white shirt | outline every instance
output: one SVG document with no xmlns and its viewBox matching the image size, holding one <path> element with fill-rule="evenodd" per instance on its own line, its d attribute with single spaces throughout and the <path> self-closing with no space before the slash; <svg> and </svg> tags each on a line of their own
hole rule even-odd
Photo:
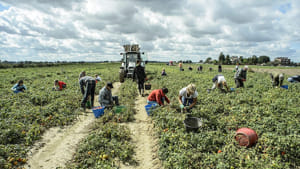
<svg viewBox="0 0 300 169">
<path fill-rule="evenodd" d="M 217 84 L 218 82 L 219 84 L 223 82 L 227 82 L 226 81 L 224 76 L 218 76 Z"/>
<path fill-rule="evenodd" d="M 179 95 L 184 97 L 188 99 L 195 98 L 197 98 L 198 94 L 198 93 L 196 90 L 192 96 L 191 94 L 188 98 L 187 93 L 187 88 L 185 88 L 187 87 L 183 88 L 179 91 Z"/>
</svg>

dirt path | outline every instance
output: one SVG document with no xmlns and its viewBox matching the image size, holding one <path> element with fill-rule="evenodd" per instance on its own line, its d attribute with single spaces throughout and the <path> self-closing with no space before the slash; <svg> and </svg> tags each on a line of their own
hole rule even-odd
<svg viewBox="0 0 300 169">
<path fill-rule="evenodd" d="M 294 75 L 300 75 L 300 68 L 298 69 L 271 69 L 257 68 L 253 68 L 249 67 L 255 72 L 268 73 L 276 73 L 278 72 L 283 73 L 287 75 L 293 76 Z M 235 68 L 223 68 L 228 70 L 232 70 Z"/>
<path fill-rule="evenodd" d="M 91 110 L 87 110 L 88 113 L 84 115 L 80 115 L 77 122 L 74 125 L 61 129 L 58 127 L 52 128 L 45 132 L 45 133 L 42 137 L 41 141 L 38 141 L 28 153 L 28 162 L 25 168 L 36 169 L 54 169 L 58 167 L 64 167 L 67 161 L 71 160 L 72 157 L 76 150 L 76 148 L 79 142 L 88 135 L 90 131 L 90 127 L 96 120 Z M 112 93 L 114 94 L 118 91 L 121 84 L 117 82 L 113 84 L 114 88 L 113 87 Z M 98 96 L 96 96 L 94 102 L 95 106 L 99 105 L 98 100 Z"/>
<path fill-rule="evenodd" d="M 135 168 L 142 169 L 160 169 L 162 168 L 160 162 L 160 161 L 157 156 L 158 143 L 158 139 L 155 139 L 153 128 L 153 124 L 151 123 L 151 119 L 147 114 L 145 110 L 146 101 L 147 97 L 144 97 L 138 96 L 136 101 L 135 104 L 136 113 L 135 117 L 135 121 L 130 123 L 125 124 L 125 126 L 128 126 L 131 131 L 133 141 L 136 146 L 135 150 L 136 154 L 134 158 L 138 161 L 138 166 L 127 166 L 121 165 L 121 169 L 131 169 Z"/>
</svg>

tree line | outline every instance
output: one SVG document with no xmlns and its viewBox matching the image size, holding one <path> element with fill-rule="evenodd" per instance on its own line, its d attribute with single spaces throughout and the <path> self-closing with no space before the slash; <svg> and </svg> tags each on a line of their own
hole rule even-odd
<svg viewBox="0 0 300 169">
<path fill-rule="evenodd" d="M 228 54 L 225 56 L 222 51 L 219 55 L 219 56 L 218 60 L 214 59 L 214 61 L 211 57 L 205 58 L 207 59 L 203 62 L 203 60 L 200 60 L 200 63 L 209 63 L 215 64 L 230 65 L 240 64 L 255 65 L 260 64 L 273 65 L 277 65 L 281 64 L 275 61 L 273 62 L 272 63 L 270 57 L 268 56 L 263 55 L 258 57 L 259 56 L 254 55 L 250 57 L 247 58 L 242 56 L 231 56 Z M 296 63 L 292 63 L 289 65 L 296 65 Z"/>
</svg>

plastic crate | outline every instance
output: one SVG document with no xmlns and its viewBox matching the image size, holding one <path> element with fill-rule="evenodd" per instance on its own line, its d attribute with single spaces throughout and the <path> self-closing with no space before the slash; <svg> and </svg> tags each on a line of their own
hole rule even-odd
<svg viewBox="0 0 300 169">
<path fill-rule="evenodd" d="M 96 106 L 98 107 L 93 107 L 92 110 L 96 118 L 97 118 L 103 115 L 104 113 L 104 111 L 105 107 L 103 106 L 104 107 L 100 106 Z"/>
<path fill-rule="evenodd" d="M 117 114 L 122 112 L 126 112 L 127 111 L 127 107 L 125 106 L 116 106 L 113 108 L 113 112 Z"/>
</svg>

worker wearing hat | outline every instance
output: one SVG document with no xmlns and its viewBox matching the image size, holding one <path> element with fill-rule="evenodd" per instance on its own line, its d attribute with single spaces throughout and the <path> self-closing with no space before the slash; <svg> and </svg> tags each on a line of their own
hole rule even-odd
<svg viewBox="0 0 300 169">
<path fill-rule="evenodd" d="M 195 107 L 195 105 L 197 101 L 198 92 L 196 90 L 196 86 L 193 84 L 189 84 L 188 86 L 183 88 L 179 91 L 179 95 L 178 100 L 180 104 L 180 108 L 183 109 L 191 109 L 194 105 Z M 187 106 L 189 107 L 184 107 Z"/>
<path fill-rule="evenodd" d="M 226 87 L 227 91 L 229 91 L 229 90 L 225 77 L 222 75 L 216 75 L 212 80 L 213 84 L 212 89 L 213 90 L 216 88 L 223 89 L 221 88 Z"/>
<path fill-rule="evenodd" d="M 111 90 L 113 87 L 112 83 L 110 82 L 109 82 L 100 90 L 99 95 L 99 100 L 98 100 L 101 106 L 105 106 L 105 107 L 109 108 L 113 107 L 114 103 L 115 100 L 115 105 L 119 105 L 118 98 L 118 96 L 112 96 Z"/>
</svg>

